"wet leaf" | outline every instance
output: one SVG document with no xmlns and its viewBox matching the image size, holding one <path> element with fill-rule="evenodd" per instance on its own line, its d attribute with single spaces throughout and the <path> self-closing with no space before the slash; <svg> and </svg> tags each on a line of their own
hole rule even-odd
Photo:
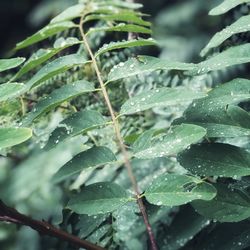
<svg viewBox="0 0 250 250">
<path fill-rule="evenodd" d="M 135 58 L 131 58 L 127 61 L 123 63 L 123 62 L 113 67 L 110 72 L 108 76 L 108 82 L 115 81 L 129 77 L 134 76 L 145 73 L 149 73 L 158 70 L 178 70 L 182 71 L 191 70 L 195 68 L 195 64 L 191 64 L 171 61 L 172 60 L 165 60 L 154 57 L 148 56 L 139 56 Z"/>
<path fill-rule="evenodd" d="M 178 160 L 182 166 L 193 174 L 201 176 L 209 176 L 232 177 L 237 177 L 246 176 L 250 175 L 250 153 L 245 149 L 234 146 L 227 144 L 214 143 L 212 144 L 208 144 L 194 145 L 189 149 L 183 152 L 178 156 Z"/>
<path fill-rule="evenodd" d="M 140 46 L 138 47 L 145 46 L 150 46 L 157 45 L 157 43 L 155 40 L 151 39 L 136 39 L 134 40 L 124 41 L 116 42 L 112 42 L 108 44 L 104 44 L 104 46 L 99 49 L 95 55 L 95 57 L 97 57 L 106 52 L 118 49 L 134 47 Z"/>
<path fill-rule="evenodd" d="M 192 144 L 196 143 L 202 139 L 206 134 L 206 130 L 203 128 L 195 125 L 181 124 L 183 125 L 176 126 L 170 129 L 168 133 L 161 135 L 161 138 L 152 138 L 149 144 L 149 137 L 147 132 L 141 135 L 136 141 L 133 148 L 134 156 L 138 158 L 147 159 L 166 156 L 171 156 L 175 155 L 185 149 Z M 144 141 L 148 141 L 146 146 L 142 147 Z M 140 144 L 139 148 L 135 147 Z M 144 139 L 146 135 L 146 140 Z"/>
<path fill-rule="evenodd" d="M 250 31 L 250 15 L 246 15 L 248 16 L 243 16 L 240 18 L 235 22 L 229 26 L 225 28 L 221 31 L 215 34 L 208 44 L 207 45 L 201 52 L 201 56 L 205 56 L 208 52 L 210 49 L 218 47 L 226 40 L 232 36 L 240 33 Z"/>
<path fill-rule="evenodd" d="M 126 102 L 122 105 L 120 113 L 124 115 L 134 114 L 135 113 L 156 107 L 168 106 L 175 105 L 179 105 L 185 103 L 191 102 L 194 98 L 195 99 L 201 98 L 207 95 L 204 93 L 186 89 L 182 88 L 159 88 L 157 89 L 151 90 L 143 92 L 138 95 L 133 97 Z"/>
<path fill-rule="evenodd" d="M 216 184 L 215 186 L 217 190 L 217 196 L 213 200 L 209 201 L 197 201 L 191 202 L 196 211 L 207 218 L 217 220 L 221 222 L 238 222 L 247 218 L 250 217 L 250 198 L 249 194 L 236 189 L 231 188 L 224 184 Z"/>
<path fill-rule="evenodd" d="M 224 0 L 220 5 L 212 9 L 209 13 L 211 15 L 220 15 L 225 13 L 241 4 L 250 2 L 250 0 Z"/>
<path fill-rule="evenodd" d="M 228 48 L 220 53 L 213 56 L 206 60 L 201 62 L 201 63 L 196 64 L 197 67 L 190 71 L 185 74 L 190 75 L 192 75 L 190 76 L 205 74 L 211 71 L 220 70 L 224 69 L 231 66 L 240 64 L 249 63 L 250 61 L 250 44 L 248 43 L 246 44 L 240 45 Z"/>
<path fill-rule="evenodd" d="M 86 110 L 82 110 L 71 115 L 60 123 L 56 129 L 51 133 L 49 140 L 46 146 L 45 145 L 45 150 L 48 150 L 52 148 L 61 142 L 68 138 L 73 137 L 77 135 L 86 133 L 88 131 L 96 128 L 105 124 L 106 123 L 106 119 L 99 113 L 95 111 Z"/>
<path fill-rule="evenodd" d="M 23 120 L 23 125 L 25 126 L 30 125 L 33 121 L 41 116 L 41 115 L 58 106 L 64 102 L 83 94 L 86 93 L 95 91 L 94 85 L 91 83 L 84 80 L 82 80 L 69 84 L 65 85 L 62 87 L 53 91 L 50 95 L 43 98 L 36 104 L 32 110 Z"/>
<path fill-rule="evenodd" d="M 0 128 L 0 149 L 1 149 L 14 146 L 23 142 L 29 139 L 32 135 L 32 130 L 28 128 Z"/>
<path fill-rule="evenodd" d="M 216 194 L 216 189 L 211 185 L 195 177 L 185 175 L 169 174 L 164 174 L 157 178 L 153 182 L 150 186 L 145 192 L 145 196 L 147 200 L 151 203 L 156 205 L 173 206 L 177 206 L 188 203 L 194 200 L 201 199 L 206 200 L 210 200 L 214 198 Z"/>
<path fill-rule="evenodd" d="M 19 57 L 18 58 L 4 59 L 0 59 L 0 72 L 2 72 L 10 69 L 15 68 L 17 67 L 25 61 L 25 58 Z"/>
<path fill-rule="evenodd" d="M 46 26 L 33 35 L 29 37 L 23 41 L 17 44 L 15 49 L 17 50 L 22 49 L 36 43 L 46 39 L 56 34 L 65 30 L 67 30 L 76 26 L 74 23 L 69 21 L 65 21 L 65 22 L 50 24 Z"/>
<path fill-rule="evenodd" d="M 77 174 L 84 170 L 86 170 L 90 168 L 96 168 L 101 166 L 107 164 L 114 162 L 117 160 L 115 156 L 111 150 L 109 148 L 105 147 L 94 147 L 92 148 L 80 153 L 67 163 L 61 168 L 59 170 L 54 176 L 53 178 L 53 182 L 56 183 L 60 182 Z"/>
<path fill-rule="evenodd" d="M 0 85 L 0 102 L 6 101 L 14 98 L 21 95 L 26 89 L 24 84 L 22 83 L 5 83 Z"/>
<path fill-rule="evenodd" d="M 71 198 L 68 204 L 68 207 L 75 212 L 79 214 L 84 214 L 93 215 L 107 213 L 112 212 L 128 202 L 130 198 L 127 194 L 126 190 L 114 183 L 104 182 L 92 184 L 83 188 L 80 193 Z"/>
</svg>

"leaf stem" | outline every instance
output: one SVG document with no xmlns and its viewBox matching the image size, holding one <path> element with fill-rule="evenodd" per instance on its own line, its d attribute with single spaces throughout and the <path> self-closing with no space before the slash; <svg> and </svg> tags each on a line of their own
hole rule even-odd
<svg viewBox="0 0 250 250">
<path fill-rule="evenodd" d="M 124 165 L 126 166 L 131 183 L 132 183 L 133 189 L 136 195 L 138 205 L 142 215 L 150 241 L 152 250 L 157 250 L 157 246 L 154 237 L 153 231 L 151 226 L 149 222 L 148 216 L 146 212 L 145 207 L 141 198 L 140 197 L 140 193 L 138 185 L 135 177 L 132 170 L 132 166 L 129 159 L 129 155 L 124 144 L 120 130 L 120 126 L 119 122 L 116 118 L 112 105 L 103 80 L 101 74 L 97 61 L 91 49 L 86 36 L 83 29 L 83 21 L 84 15 L 82 15 L 80 20 L 79 27 L 83 42 L 89 54 L 93 64 L 97 77 L 99 83 L 105 100 L 107 106 L 111 116 L 113 123 L 113 125 L 120 149 L 124 158 Z"/>
</svg>

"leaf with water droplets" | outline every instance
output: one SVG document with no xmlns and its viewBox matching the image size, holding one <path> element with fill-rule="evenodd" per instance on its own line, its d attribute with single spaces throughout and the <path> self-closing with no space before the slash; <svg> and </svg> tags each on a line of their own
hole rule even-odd
<svg viewBox="0 0 250 250">
<path fill-rule="evenodd" d="M 2 72 L 10 69 L 15 68 L 17 67 L 25 61 L 25 58 L 19 57 L 15 58 L 7 59 L 0 59 L 0 72 Z"/>
<path fill-rule="evenodd" d="M 55 55 L 62 51 L 64 49 L 69 47 L 80 43 L 80 41 L 76 38 L 72 37 L 70 37 L 66 39 L 62 38 L 57 39 L 54 45 L 54 48 L 46 49 L 40 49 L 31 56 L 30 58 L 23 66 L 15 76 L 14 79 L 16 79 L 21 76 L 45 62 Z"/>
<path fill-rule="evenodd" d="M 66 21 L 70 21 L 76 18 L 81 16 L 81 14 L 84 10 L 85 5 L 82 3 L 71 6 L 58 15 L 52 19 L 50 23 L 56 23 Z"/>
<path fill-rule="evenodd" d="M 150 34 L 152 33 L 151 29 L 141 26 L 133 24 L 131 24 L 119 23 L 118 25 L 110 27 L 109 26 L 105 26 L 96 28 L 90 28 L 86 35 L 89 35 L 98 32 L 104 31 L 105 32 L 130 32 L 146 34 Z"/>
<path fill-rule="evenodd" d="M 201 56 L 205 56 L 208 52 L 210 49 L 218 47 L 225 41 L 232 36 L 240 33 L 250 31 L 250 15 L 246 15 L 248 16 L 243 16 L 240 18 L 235 22 L 221 31 L 215 34 L 208 44 L 207 45 L 201 52 Z"/>
<path fill-rule="evenodd" d="M 246 190 L 241 190 L 230 187 L 230 184 L 224 185 L 226 184 L 215 184 L 217 191 L 217 196 L 213 200 L 209 201 L 197 201 L 191 202 L 196 211 L 207 218 L 217 220 L 221 222 L 238 222 L 242 220 L 246 219 L 250 217 L 250 193 Z"/>
<path fill-rule="evenodd" d="M 0 128 L 0 149 L 1 149 L 14 146 L 15 145 L 19 144 L 29 139 L 32 135 L 32 130 L 28 128 Z"/>
<path fill-rule="evenodd" d="M 53 91 L 50 95 L 43 98 L 36 104 L 32 110 L 23 120 L 23 125 L 25 126 L 30 125 L 33 121 L 41 116 L 41 115 L 58 106 L 64 102 L 83 94 L 95 91 L 95 89 L 93 83 L 88 82 L 84 80 L 80 80 L 80 81 L 65 85 L 60 88 Z"/>
<path fill-rule="evenodd" d="M 137 39 L 133 40 L 123 41 L 116 42 L 112 42 L 108 44 L 104 44 L 104 46 L 99 49 L 95 55 L 95 57 L 97 57 L 106 52 L 118 49 L 135 47 L 146 46 L 156 46 L 157 44 L 157 42 L 155 40 L 151 39 Z"/>
<path fill-rule="evenodd" d="M 206 144 L 194 145 L 189 149 L 181 153 L 178 157 L 178 161 L 182 166 L 193 174 L 201 176 L 209 176 L 232 177 L 238 177 L 250 175 L 250 153 L 244 149 L 234 146 L 228 144 L 215 143 L 211 144 Z"/>
<path fill-rule="evenodd" d="M 88 63 L 88 62 L 84 56 L 79 54 L 70 54 L 72 55 L 68 55 L 61 57 L 60 57 L 51 62 L 50 62 L 43 67 L 27 82 L 27 86 L 31 88 L 35 87 L 39 85 L 43 82 L 49 79 L 54 76 L 64 72 L 76 66 L 84 65 L 84 64 Z"/>
<path fill-rule="evenodd" d="M 154 180 L 147 190 L 145 192 L 145 196 L 147 200 L 151 203 L 156 205 L 173 206 L 177 206 L 191 202 L 191 201 L 199 199 L 204 200 L 210 200 L 214 198 L 216 194 L 216 189 L 211 185 L 195 177 L 185 175 L 169 174 L 164 174 Z"/>
<path fill-rule="evenodd" d="M 206 60 L 201 62 L 201 63 L 196 64 L 196 68 L 193 69 L 185 73 L 188 75 L 192 75 L 190 76 L 196 75 L 205 74 L 211 71 L 220 70 L 224 69 L 228 67 L 240 64 L 249 63 L 250 61 L 250 43 L 240 45 L 228 48 L 227 50 L 223 51 L 220 53 L 213 56 Z"/>
<path fill-rule="evenodd" d="M 33 35 L 29 37 L 23 41 L 17 44 L 15 49 L 17 50 L 22 49 L 36 43 L 46 39 L 60 32 L 67 30 L 71 28 L 76 27 L 76 23 L 75 25 L 74 23 L 69 21 L 64 21 L 66 22 L 62 22 L 50 24 L 46 26 Z"/>
<path fill-rule="evenodd" d="M 250 117 L 248 113 L 243 110 L 239 107 L 230 105 L 233 104 L 237 104 L 243 101 L 250 99 L 250 81 L 246 79 L 235 79 L 227 83 L 220 85 L 209 92 L 207 97 L 200 99 L 194 101 L 188 108 L 184 113 L 183 117 L 175 121 L 174 124 L 189 123 L 195 124 L 204 127 L 207 131 L 207 137 L 229 137 L 248 136 L 250 132 Z"/>
<path fill-rule="evenodd" d="M 79 214 L 84 214 L 93 215 L 107 213 L 112 212 L 119 208 L 126 203 L 131 199 L 128 195 L 126 191 L 120 186 L 114 183 L 108 182 L 101 182 L 99 183 L 92 184 L 83 188 L 80 193 L 72 197 L 68 203 L 68 207 L 75 212 Z"/>
<path fill-rule="evenodd" d="M 153 137 L 149 144 L 149 136 L 146 132 L 140 136 L 134 144 L 133 148 L 135 157 L 144 159 L 148 159 L 152 158 L 175 155 L 185 149 L 192 144 L 196 143 L 202 139 L 206 134 L 206 130 L 203 128 L 195 125 L 187 124 L 183 124 L 178 126 L 171 128 L 169 132 L 165 134 L 160 134 L 160 139 L 158 135 L 158 137 Z M 141 143 L 143 140 L 148 142 L 142 148 L 143 143 Z M 140 145 L 140 147 L 135 147 L 136 145 Z M 143 139 L 146 135 L 146 140 Z M 149 135 L 152 136 L 152 134 Z"/>
<path fill-rule="evenodd" d="M 192 100 L 204 97 L 206 94 L 204 93 L 186 89 L 182 88 L 171 88 L 163 87 L 165 88 L 160 88 L 143 92 L 133 97 L 124 103 L 121 108 L 120 114 L 125 115 L 133 114 L 142 111 L 156 107 L 169 106 L 178 105 L 186 103 L 190 103 Z"/>
<path fill-rule="evenodd" d="M 85 133 L 90 130 L 94 129 L 103 125 L 106 123 L 106 119 L 99 113 L 95 111 L 87 110 L 83 110 L 73 114 L 61 122 L 58 126 L 51 134 L 48 142 L 46 146 L 45 145 L 45 150 L 48 150 L 52 148 L 60 142 L 64 141 L 68 138 L 73 137 L 77 135 Z"/>
<path fill-rule="evenodd" d="M 6 101 L 10 99 L 12 99 L 19 96 L 23 93 L 25 92 L 26 88 L 24 84 L 22 83 L 5 83 L 0 85 L 0 102 Z"/>
<path fill-rule="evenodd" d="M 149 73 L 158 70 L 176 70 L 185 71 L 194 69 L 196 67 L 195 64 L 191 64 L 171 61 L 171 60 L 160 59 L 155 57 L 147 56 L 139 56 L 135 58 L 131 58 L 127 61 L 123 63 L 123 62 L 113 67 L 110 72 L 108 76 L 108 82 L 115 81 L 126 78 L 134 76 L 145 73 Z"/>
<path fill-rule="evenodd" d="M 143 20 L 140 16 L 137 15 L 139 14 L 133 11 L 123 10 L 119 12 L 118 13 L 114 13 L 106 15 L 96 14 L 89 15 L 84 18 L 84 22 L 86 22 L 94 20 L 102 20 L 110 22 L 111 21 L 116 22 L 118 21 L 123 22 L 127 22 L 139 25 L 151 27 L 151 23 Z"/>
<path fill-rule="evenodd" d="M 250 0 L 224 0 L 220 5 L 212 9 L 209 13 L 209 15 L 220 15 L 225 13 L 229 11 L 237 6 L 241 4 L 250 2 Z"/>
<path fill-rule="evenodd" d="M 94 147 L 92 148 L 80 153 L 67 163 L 61 168 L 59 170 L 54 176 L 53 178 L 53 182 L 56 183 L 60 182 L 77 174 L 84 170 L 88 170 L 90 168 L 96 168 L 117 161 L 116 157 L 110 149 L 106 147 Z"/>
</svg>

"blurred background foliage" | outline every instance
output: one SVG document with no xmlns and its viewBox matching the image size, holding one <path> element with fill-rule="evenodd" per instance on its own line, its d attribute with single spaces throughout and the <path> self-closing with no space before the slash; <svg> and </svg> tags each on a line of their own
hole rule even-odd
<svg viewBox="0 0 250 250">
<path fill-rule="evenodd" d="M 55 171 L 80 151 L 79 146 L 89 138 L 80 136 L 48 152 L 41 152 L 40 148 L 50 132 L 64 116 L 60 110 L 52 114 L 48 123 L 46 119 L 35 129 L 36 138 L 29 145 L 25 144 L 13 149 L 8 158 L 0 157 L 0 197 L 21 211 L 37 219 L 45 219 L 74 234 L 113 249 L 128 249 L 135 250 L 146 249 L 144 229 L 137 208 L 134 204 L 127 205 L 113 214 L 92 217 L 74 215 L 62 210 L 69 190 L 77 189 L 83 183 L 88 184 L 104 180 L 114 180 L 125 187 L 130 185 L 125 171 L 118 166 L 112 168 L 106 167 L 95 173 L 90 172 L 80 176 L 75 182 L 66 184 L 60 188 L 51 184 L 49 180 Z M 209 40 L 213 34 L 232 22 L 240 16 L 249 12 L 249 7 L 242 5 L 225 15 L 217 17 L 208 16 L 209 10 L 220 2 L 219 0 L 146 0 L 141 1 L 144 5 L 144 12 L 150 14 L 149 19 L 153 22 L 154 36 L 160 45 L 159 49 L 149 50 L 143 49 L 143 53 L 184 62 L 200 62 L 199 53 Z M 188 205 L 177 208 L 159 208 L 148 204 L 149 215 L 155 231 L 160 248 L 165 250 L 186 249 L 248 249 L 244 246 L 236 244 L 238 235 L 249 234 L 249 225 L 248 221 L 237 223 L 219 223 L 207 220 L 198 214 Z M 16 43 L 48 23 L 50 19 L 70 5 L 75 4 L 78 0 L 0 0 L 0 54 L 2 58 L 13 54 L 12 49 Z M 236 66 L 222 71 L 210 73 L 195 77 L 183 79 L 182 75 L 166 72 L 159 72 L 138 77 L 129 82 L 121 89 L 111 88 L 111 93 L 115 97 L 126 90 L 127 95 L 137 93 L 146 88 L 152 88 L 152 85 L 163 86 L 189 85 L 196 89 L 206 89 L 239 76 L 244 77 L 247 73 L 247 66 Z M 73 249 L 66 244 L 50 238 L 40 236 L 29 228 L 0 223 L 0 250 L 18 250 Z M 150 112 L 140 117 L 127 119 L 122 128 L 124 136 L 137 132 L 143 128 L 152 126 L 165 128 L 169 126 L 173 120 L 181 115 L 185 107 L 169 108 L 153 109 L 154 116 Z M 166 170 L 178 172 L 183 171 L 174 159 L 161 158 L 152 160 L 133 160 L 133 164 L 140 187 L 148 185 L 150 176 L 159 175 Z M 0 106 L 0 124 L 7 124 L 18 116 L 21 108 L 19 101 L 14 101 L 10 104 Z M 132 50 L 110 53 L 108 58 L 103 58 L 102 66 L 104 70 L 108 70 L 113 65 L 126 59 L 128 55 L 137 52 Z M 105 113 L 105 108 L 95 100 L 90 100 L 86 98 L 79 98 L 73 101 L 74 107 L 79 108 L 86 106 L 98 109 Z M 73 79 L 78 77 L 79 71 L 53 79 L 53 84 L 42 89 L 30 98 L 35 98 L 46 93 L 59 84 L 62 78 Z M 97 130 L 89 137 L 98 138 L 100 144 L 113 144 L 110 140 L 111 128 L 105 128 L 101 132 Z M 235 36 L 229 41 L 236 44 L 246 41 L 247 37 Z M 98 46 L 101 39 L 101 35 L 92 38 L 93 46 Z M 32 53 L 28 50 L 23 50 L 21 55 L 27 57 Z M 1 83 L 9 76 L 0 75 Z M 123 101 L 116 97 L 117 107 Z M 143 172 L 136 166 L 144 164 Z M 116 145 L 109 146 L 116 151 Z M 6 117 L 6 113 L 11 113 L 11 117 Z M 232 232 L 229 239 L 227 232 Z"/>
</svg>

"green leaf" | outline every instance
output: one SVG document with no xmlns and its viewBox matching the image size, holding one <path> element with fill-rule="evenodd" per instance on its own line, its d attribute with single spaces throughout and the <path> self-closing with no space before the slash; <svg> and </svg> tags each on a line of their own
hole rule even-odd
<svg viewBox="0 0 250 250">
<path fill-rule="evenodd" d="M 105 124 L 107 122 L 106 121 L 101 114 L 95 111 L 83 110 L 73 114 L 61 122 L 58 126 L 51 134 L 48 142 L 45 148 L 46 150 L 50 149 L 56 145 L 60 142 L 70 137 L 85 133 L 90 130 L 94 129 Z"/>
<path fill-rule="evenodd" d="M 94 20 L 114 21 L 126 22 L 133 23 L 139 25 L 151 27 L 151 23 L 143 20 L 141 17 L 140 18 L 136 12 L 128 11 L 120 11 L 122 12 L 106 15 L 94 14 L 86 16 L 84 20 L 84 22 L 86 22 Z"/>
<path fill-rule="evenodd" d="M 148 39 L 140 39 L 130 40 L 126 41 L 112 42 L 108 44 L 104 44 L 104 46 L 99 49 L 95 55 L 95 57 L 97 57 L 106 52 L 118 49 L 135 47 L 148 46 L 156 46 L 157 44 L 158 43 L 154 40 L 150 38 Z"/>
<path fill-rule="evenodd" d="M 215 34 L 213 37 L 207 45 L 201 52 L 201 56 L 205 56 L 207 54 L 210 49 L 218 47 L 226 40 L 232 36 L 240 33 L 250 31 L 250 15 L 246 15 L 248 16 L 243 16 L 231 25 L 227 27 L 221 31 Z"/>
<path fill-rule="evenodd" d="M 72 55 L 68 55 L 58 58 L 51 62 L 47 64 L 42 68 L 27 82 L 27 86 L 31 88 L 38 86 L 38 85 L 54 76 L 64 72 L 76 66 L 84 65 L 88 62 L 84 56 L 79 54 L 70 54 Z"/>
<path fill-rule="evenodd" d="M 228 49 L 200 63 L 196 64 L 197 67 L 195 69 L 191 70 L 186 73 L 188 75 L 196 75 L 205 74 L 211 71 L 220 70 L 231 66 L 240 64 L 249 63 L 250 61 L 250 43 L 249 43 L 241 45 L 232 47 Z"/>
<path fill-rule="evenodd" d="M 232 9 L 241 4 L 250 2 L 250 0 L 224 0 L 220 5 L 212 9 L 209 13 L 209 15 L 220 15 L 225 13 Z"/>
<path fill-rule="evenodd" d="M 196 211 L 207 218 L 217 220 L 221 222 L 238 222 L 242 220 L 246 219 L 250 217 L 250 203 L 249 194 L 233 188 L 227 185 L 223 184 L 216 184 L 215 186 L 217 190 L 217 196 L 213 200 L 209 201 L 194 201 L 192 204 Z"/>
<path fill-rule="evenodd" d="M 21 76 L 45 62 L 52 57 L 57 54 L 64 49 L 69 47 L 80 43 L 80 42 L 77 38 L 71 37 L 70 37 L 66 39 L 62 38 L 57 39 L 54 45 L 54 48 L 48 49 L 41 49 L 39 50 L 31 56 L 31 57 L 23 66 L 20 70 L 15 76 L 14 79 L 16 79 Z"/>
<path fill-rule="evenodd" d="M 76 18 L 81 16 L 81 14 L 84 10 L 85 5 L 81 3 L 81 4 L 74 5 L 68 8 L 58 15 L 52 19 L 50 23 L 54 23 L 66 21 L 70 21 Z"/>
<path fill-rule="evenodd" d="M 84 170 L 86 170 L 90 168 L 96 168 L 106 164 L 112 163 L 118 160 L 110 149 L 106 147 L 94 147 L 85 151 L 80 153 L 67 163 L 55 174 L 53 178 L 53 182 L 56 183 L 60 182 L 77 174 Z"/>
<path fill-rule="evenodd" d="M 184 175 L 168 174 L 164 174 L 159 177 L 153 181 L 149 188 L 145 192 L 145 196 L 147 200 L 151 203 L 156 205 L 173 206 L 177 206 L 181 205 L 186 204 L 194 200 L 200 199 L 205 200 L 210 200 L 214 198 L 216 194 L 216 189 L 211 185 L 195 177 Z"/>
<path fill-rule="evenodd" d="M 202 97 L 206 96 L 206 94 L 182 88 L 171 88 L 163 87 L 165 88 L 160 88 L 143 92 L 131 98 L 122 105 L 120 113 L 124 115 L 134 114 L 135 113 L 139 112 L 156 107 L 168 106 L 175 105 L 179 105 L 185 103 L 191 102 L 194 99 L 202 98 Z"/>
<path fill-rule="evenodd" d="M 195 125 L 187 124 L 183 124 L 178 126 L 173 127 L 167 134 L 160 134 L 161 138 L 157 137 L 150 140 L 152 141 L 149 144 L 149 137 L 147 133 L 140 136 L 134 144 L 135 145 L 140 145 L 139 149 L 135 147 L 133 148 L 135 157 L 145 159 L 167 156 L 171 156 L 175 155 L 185 149 L 192 144 L 196 143 L 202 139 L 206 134 L 206 130 L 203 128 Z M 140 146 L 144 144 L 141 141 L 147 141 L 147 146 L 146 144 L 144 148 Z M 146 135 L 146 140 L 144 138 Z M 140 142 L 139 144 L 138 139 Z"/>
<path fill-rule="evenodd" d="M 84 187 L 82 191 L 78 194 L 71 198 L 68 204 L 68 207 L 75 212 L 79 214 L 84 214 L 93 215 L 107 213 L 112 212 L 128 202 L 130 199 L 124 189 L 118 185 L 114 183 L 104 182 L 100 182 Z"/>
<path fill-rule="evenodd" d="M 32 135 L 32 130 L 28 128 L 0 128 L 0 149 L 1 149 L 14 146 L 15 145 L 19 144 L 29 139 Z"/>
<path fill-rule="evenodd" d="M 4 59 L 0 59 L 0 72 L 2 72 L 10 69 L 15 68 L 17 67 L 25 61 L 25 58 L 19 57 L 18 58 Z"/>
<path fill-rule="evenodd" d="M 195 68 L 195 64 L 182 63 L 173 61 L 160 59 L 155 57 L 147 56 L 139 56 L 135 58 L 131 58 L 127 61 L 123 63 L 123 62 L 115 66 L 114 67 L 110 72 L 108 76 L 108 80 L 109 82 L 118 80 L 145 73 L 149 73 L 158 70 L 179 70 L 183 71 L 190 70 Z"/>
<path fill-rule="evenodd" d="M 115 0 L 108 0 L 110 1 L 105 1 L 104 0 L 103 5 L 106 6 L 112 5 L 120 8 L 131 9 L 137 9 L 143 7 L 143 5 L 139 3 L 126 2 L 117 0 L 113 1 Z"/>
<path fill-rule="evenodd" d="M 12 99 L 16 97 L 21 95 L 26 89 L 24 84 L 22 83 L 5 83 L 0 85 L 0 102 L 6 101 L 10 99 Z"/>
<path fill-rule="evenodd" d="M 151 30 L 145 27 L 133 24 L 131 24 L 119 23 L 118 25 L 110 27 L 109 26 L 105 26 L 98 28 L 90 28 L 88 32 L 87 31 L 87 35 L 89 35 L 93 33 L 104 31 L 105 32 L 132 32 L 136 33 L 151 34 L 152 32 Z"/>
<path fill-rule="evenodd" d="M 222 85 L 220 85 L 209 92 L 207 97 L 200 99 L 194 101 L 188 108 L 185 112 L 182 118 L 176 120 L 173 124 L 190 123 L 195 124 L 204 127 L 207 131 L 207 137 L 227 137 L 248 136 L 250 127 L 250 118 L 248 113 L 240 108 L 230 104 L 237 104 L 250 98 L 250 81 L 245 79 L 235 79 L 231 81 Z"/>
<path fill-rule="evenodd" d="M 238 177 L 250 175 L 250 153 L 242 148 L 226 144 L 214 143 L 212 144 L 208 144 L 194 145 L 189 149 L 181 153 L 178 157 L 178 161 L 182 166 L 193 174 L 201 176 L 209 176 L 232 177 Z"/>
<path fill-rule="evenodd" d="M 24 127 L 25 126 L 30 125 L 33 121 L 41 116 L 41 115 L 58 106 L 64 102 L 83 94 L 86 93 L 95 91 L 94 85 L 91 83 L 84 80 L 80 80 L 82 81 L 73 82 L 75 83 L 65 85 L 62 87 L 53 91 L 50 95 L 43 98 L 36 104 L 32 110 L 23 120 Z"/>
<path fill-rule="evenodd" d="M 75 25 L 74 23 L 69 21 L 65 21 L 65 22 L 56 23 L 47 25 L 42 29 L 33 35 L 29 37 L 23 41 L 17 44 L 15 49 L 17 50 L 22 49 L 36 43 L 46 39 L 60 32 L 67 30 L 71 28 L 76 27 L 76 23 Z"/>
<path fill-rule="evenodd" d="M 166 244 L 162 245 L 162 249 L 167 250 L 179 250 L 201 231 L 201 230 L 207 226 L 208 226 L 209 222 L 207 219 L 195 212 L 192 206 L 182 206 L 179 211 L 173 219 L 170 226 L 166 228 L 166 234 L 164 235 L 164 239 L 166 239 Z"/>
</svg>

